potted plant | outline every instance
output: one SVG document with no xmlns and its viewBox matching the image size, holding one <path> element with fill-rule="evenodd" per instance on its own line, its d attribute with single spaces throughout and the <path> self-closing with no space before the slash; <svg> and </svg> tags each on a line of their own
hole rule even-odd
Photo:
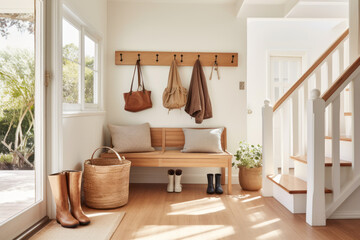
<svg viewBox="0 0 360 240">
<path fill-rule="evenodd" d="M 256 191 L 261 189 L 262 185 L 262 146 L 258 144 L 259 145 L 251 145 L 245 142 L 240 142 L 239 147 L 235 155 L 235 162 L 231 163 L 235 166 L 239 168 L 239 182 L 241 187 L 245 190 Z"/>
</svg>

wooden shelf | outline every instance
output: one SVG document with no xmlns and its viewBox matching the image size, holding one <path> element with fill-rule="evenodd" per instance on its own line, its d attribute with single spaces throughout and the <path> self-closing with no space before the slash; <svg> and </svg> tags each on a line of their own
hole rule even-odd
<svg viewBox="0 0 360 240">
<path fill-rule="evenodd" d="M 351 137 L 347 136 L 340 136 L 340 141 L 346 141 L 351 142 L 352 141 Z M 331 141 L 332 137 L 330 136 L 325 136 L 325 139 L 330 139 Z"/>
<path fill-rule="evenodd" d="M 290 156 L 290 158 L 296 161 L 303 162 L 301 163 L 307 164 L 307 156 L 305 155 L 301 156 Z M 346 167 L 350 167 L 352 166 L 352 162 L 347 161 L 343 160 L 340 160 L 340 166 Z M 331 167 L 332 165 L 332 158 L 328 157 L 325 157 L 325 166 L 327 167 Z"/>
<path fill-rule="evenodd" d="M 238 67 L 238 53 L 211 52 L 159 52 L 137 51 L 115 51 L 115 65 L 135 65 L 137 60 L 140 59 L 141 65 L 164 66 L 170 66 L 173 60 L 176 59 L 178 66 L 193 66 L 196 60 L 199 59 L 202 66 L 213 66 L 215 61 L 217 62 L 218 66 L 231 67 Z"/>
<path fill-rule="evenodd" d="M 279 186 L 286 191 L 291 194 L 306 194 L 307 192 L 307 183 L 301 179 L 291 175 L 285 175 L 280 174 L 276 175 L 268 175 L 267 178 Z M 332 193 L 332 190 L 325 188 L 325 193 Z"/>
</svg>

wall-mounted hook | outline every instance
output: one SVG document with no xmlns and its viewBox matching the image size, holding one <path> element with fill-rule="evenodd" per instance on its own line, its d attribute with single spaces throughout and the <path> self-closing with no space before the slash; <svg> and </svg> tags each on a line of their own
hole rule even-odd
<svg viewBox="0 0 360 240">
<path fill-rule="evenodd" d="M 174 54 L 174 60 L 176 60 L 176 54 Z"/>
<path fill-rule="evenodd" d="M 141 61 L 140 56 L 140 54 L 138 54 L 138 60 Z"/>
<path fill-rule="evenodd" d="M 158 59 L 159 54 L 156 54 L 156 62 L 160 61 Z"/>
<path fill-rule="evenodd" d="M 198 61 L 200 59 L 200 55 L 198 55 Z"/>
<path fill-rule="evenodd" d="M 122 54 L 121 52 L 120 54 L 120 61 L 122 62 L 123 61 Z"/>
<path fill-rule="evenodd" d="M 183 54 L 181 54 L 181 62 L 183 62 Z"/>
<path fill-rule="evenodd" d="M 217 55 L 215 55 L 215 64 L 217 64 Z"/>
<path fill-rule="evenodd" d="M 232 55 L 232 59 L 231 63 L 234 63 L 234 55 Z"/>
</svg>

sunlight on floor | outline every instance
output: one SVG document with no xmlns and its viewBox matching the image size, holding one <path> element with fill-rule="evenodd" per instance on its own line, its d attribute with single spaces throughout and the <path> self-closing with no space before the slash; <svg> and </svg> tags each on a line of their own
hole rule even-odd
<svg viewBox="0 0 360 240">
<path fill-rule="evenodd" d="M 281 230 L 277 229 L 261 235 L 255 238 L 258 240 L 263 240 L 267 239 L 265 240 L 272 239 L 281 239 Z"/>
<path fill-rule="evenodd" d="M 190 201 L 179 203 L 174 204 L 170 205 L 171 209 L 171 212 L 166 215 L 202 215 L 217 212 L 224 210 L 225 210 L 225 207 L 221 199 L 222 198 L 217 198 L 214 197 L 210 198 L 206 198 Z"/>
<path fill-rule="evenodd" d="M 280 219 L 278 218 L 276 218 L 274 219 L 262 222 L 258 224 L 251 226 L 251 228 L 255 229 L 267 226 L 273 223 L 280 221 Z"/>
<path fill-rule="evenodd" d="M 188 240 L 195 239 L 204 239 L 209 240 L 222 239 L 230 236 L 235 234 L 235 230 L 232 226 L 218 225 L 201 225 L 183 226 L 161 225 L 148 225 L 139 230 L 133 237 L 133 239 L 144 240 L 150 239 L 163 240 L 167 240 L 184 239 Z"/>
<path fill-rule="evenodd" d="M 243 204 L 244 203 L 256 200 L 261 199 L 261 196 L 256 196 L 258 197 L 254 197 L 249 199 L 242 200 Z"/>
</svg>

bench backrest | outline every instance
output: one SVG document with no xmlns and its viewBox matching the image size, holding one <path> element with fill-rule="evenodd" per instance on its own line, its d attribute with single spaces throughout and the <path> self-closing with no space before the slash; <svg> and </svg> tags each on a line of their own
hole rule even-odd
<svg viewBox="0 0 360 240">
<path fill-rule="evenodd" d="M 182 128 L 151 128 L 151 136 L 152 146 L 155 147 L 161 147 L 163 151 L 164 150 L 168 147 L 182 148 L 184 146 L 185 140 L 184 134 Z M 222 133 L 221 140 L 222 147 L 225 152 L 227 145 L 226 129 L 225 127 Z M 193 128 L 196 129 L 212 129 L 210 128 Z"/>
</svg>

